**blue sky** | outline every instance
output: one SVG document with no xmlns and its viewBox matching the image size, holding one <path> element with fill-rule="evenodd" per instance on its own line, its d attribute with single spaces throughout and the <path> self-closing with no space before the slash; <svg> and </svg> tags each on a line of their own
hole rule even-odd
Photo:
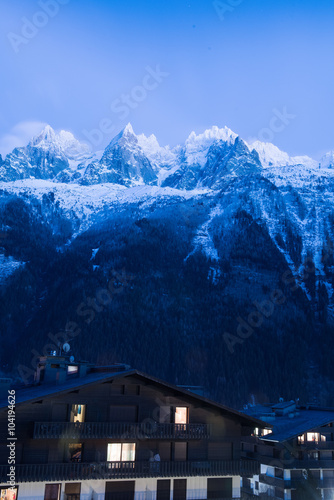
<svg viewBox="0 0 334 500">
<path fill-rule="evenodd" d="M 295 0 L 220 0 L 220 14 L 212 1 L 171 0 L 165 3 L 154 1 L 51 0 L 52 15 L 42 10 L 48 0 L 2 0 L 0 22 L 2 37 L 0 48 L 1 63 L 0 153 L 5 153 L 16 143 L 23 143 L 45 123 L 71 131 L 81 140 L 90 139 L 94 149 L 101 149 L 130 120 L 136 133 L 155 134 L 161 144 L 176 144 L 184 141 L 191 131 L 200 132 L 214 125 L 227 126 L 247 140 L 271 138 L 273 143 L 292 155 L 307 154 L 317 158 L 334 147 L 334 136 L 332 132 L 334 64 L 334 5 L 333 1 Z M 272 131 L 273 117 L 285 111 L 290 117 Z M 158 69 L 163 76 L 154 79 L 150 74 Z M 27 30 L 27 20 L 33 25 Z"/>
</svg>

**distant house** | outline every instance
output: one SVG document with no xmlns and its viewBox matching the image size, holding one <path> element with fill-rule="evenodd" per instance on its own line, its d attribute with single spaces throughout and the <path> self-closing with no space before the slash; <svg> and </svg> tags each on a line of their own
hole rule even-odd
<svg viewBox="0 0 334 500">
<path fill-rule="evenodd" d="M 259 497 L 292 500 L 332 500 L 334 496 L 334 409 L 325 409 L 312 406 L 297 406 L 294 401 L 290 401 L 268 406 L 252 406 L 244 410 L 246 414 L 260 419 L 273 425 L 272 429 L 257 430 L 255 438 L 244 438 L 242 446 L 242 457 L 252 458 L 260 463 L 260 474 L 254 475 L 252 479 L 243 478 L 243 491 Z"/>
<path fill-rule="evenodd" d="M 75 363 L 65 356 L 47 356 L 40 359 L 34 385 L 16 390 L 15 469 L 12 479 L 13 489 L 9 490 L 8 480 L 10 472 L 8 440 L 8 393 L 3 394 L 0 405 L 0 430 L 1 434 L 0 457 L 0 498 L 10 500 L 80 500 L 171 500 L 240 498 L 240 476 L 251 478 L 259 472 L 257 461 L 241 458 L 240 445 L 242 436 L 249 436 L 262 425 L 261 421 L 211 401 L 188 390 L 167 383 L 123 365 L 96 368 L 85 362 Z"/>
</svg>

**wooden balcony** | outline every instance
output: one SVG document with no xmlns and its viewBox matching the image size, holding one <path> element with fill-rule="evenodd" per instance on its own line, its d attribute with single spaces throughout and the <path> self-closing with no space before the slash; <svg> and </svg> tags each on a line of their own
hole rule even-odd
<svg viewBox="0 0 334 500">
<path fill-rule="evenodd" d="M 207 439 L 210 435 L 210 426 L 206 424 L 175 424 L 145 423 L 133 423 L 91 422 L 80 423 L 62 422 L 36 422 L 34 426 L 34 431 L 33 438 L 38 439 L 101 439 L 105 438 L 112 439 L 160 439 L 165 439 L 172 440 L 176 439 L 189 440 L 196 440 Z"/>
<path fill-rule="evenodd" d="M 334 441 L 329 440 L 327 441 L 313 441 L 302 443 L 297 443 L 295 447 L 296 447 L 296 450 L 315 450 L 313 451 L 320 450 L 333 450 L 334 452 Z"/>
<path fill-rule="evenodd" d="M 236 461 L 206 461 L 150 462 L 146 461 L 128 462 L 79 463 L 39 464 L 16 465 L 15 470 L 16 482 L 68 481 L 78 481 L 88 479 L 99 479 L 104 480 L 151 477 L 163 478 L 164 477 L 185 477 L 200 476 L 215 477 L 239 475 L 246 475 L 250 476 L 259 472 L 259 465 L 253 461 L 234 460 Z M 9 472 L 9 466 L 0 466 L 0 482 L 5 483 Z"/>
</svg>

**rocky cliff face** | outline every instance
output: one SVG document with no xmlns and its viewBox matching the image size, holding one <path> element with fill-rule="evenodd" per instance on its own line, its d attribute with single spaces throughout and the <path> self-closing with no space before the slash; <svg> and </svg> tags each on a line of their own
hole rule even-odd
<svg viewBox="0 0 334 500">
<path fill-rule="evenodd" d="M 272 400 L 279 396 L 311 399 L 318 396 L 323 404 L 330 404 L 333 381 L 331 366 L 334 347 L 331 332 L 334 322 L 334 210 L 334 184 L 333 153 L 328 153 L 320 163 L 306 157 L 292 158 L 272 145 L 257 143 L 249 145 L 230 130 L 215 127 L 199 135 L 192 133 L 184 144 L 174 148 L 160 147 L 155 137 L 137 136 L 129 125 L 113 140 L 102 154 L 96 156 L 67 132 L 55 133 L 49 126 L 25 148 L 17 148 L 0 163 L 0 280 L 2 295 L 0 322 L 3 372 L 8 372 L 19 362 L 30 365 L 31 351 L 41 349 L 48 343 L 48 332 L 65 331 L 68 320 L 78 324 L 81 331 L 75 346 L 78 355 L 102 362 L 123 361 L 176 382 L 205 384 L 213 395 L 231 404 L 240 404 L 253 394 Z M 101 302 L 101 292 L 109 287 L 113 290 L 112 299 Z M 273 298 L 278 289 L 284 300 L 276 304 Z M 15 355 L 7 356 L 15 344 L 21 346 Z"/>
</svg>

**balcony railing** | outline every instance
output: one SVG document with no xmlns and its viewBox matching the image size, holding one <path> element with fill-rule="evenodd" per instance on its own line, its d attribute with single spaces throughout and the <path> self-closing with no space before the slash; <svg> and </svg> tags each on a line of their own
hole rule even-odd
<svg viewBox="0 0 334 500">
<path fill-rule="evenodd" d="M 334 441 L 329 440 L 327 441 L 307 441 L 303 443 L 297 443 L 296 448 L 296 450 L 306 450 L 304 449 L 311 450 L 334 450 Z"/>
<path fill-rule="evenodd" d="M 152 462 L 143 461 L 131 462 L 74 463 L 44 464 L 35 464 L 17 465 L 15 468 L 15 477 L 17 482 L 64 481 L 77 481 L 87 479 L 117 479 L 151 477 L 179 477 L 206 476 L 210 477 L 239 475 L 248 476 L 259 473 L 259 467 L 257 463 L 253 461 L 234 460 L 236 461 L 214 461 Z M 0 466 L 0 482 L 6 482 L 8 477 L 9 470 L 9 466 Z"/>
<path fill-rule="evenodd" d="M 207 439 L 210 434 L 210 426 L 207 424 L 178 424 L 144 423 L 128 423 L 94 422 L 77 423 L 68 422 L 36 422 L 34 428 L 34 439 L 87 439 L 91 438 L 96 439 L 102 438 L 117 439 L 176 439 L 193 440 Z"/>
<path fill-rule="evenodd" d="M 273 477 L 264 474 L 260 474 L 260 482 L 263 482 L 268 485 L 275 486 L 282 489 L 296 489 L 300 484 L 305 482 L 305 478 L 301 477 L 288 480 L 283 478 Z M 326 478 L 322 479 L 318 478 L 313 478 L 314 483 L 317 489 L 334 489 L 334 478 Z"/>
<path fill-rule="evenodd" d="M 292 456 L 288 458 L 281 458 L 280 456 L 276 457 L 263 455 L 257 452 L 246 452 L 241 452 L 241 457 L 245 459 L 253 459 L 257 460 L 261 464 L 284 468 L 289 469 L 334 469 L 334 460 L 329 459 L 325 459 L 317 460 L 311 457 L 306 457 L 303 459 L 298 459 Z"/>
</svg>

